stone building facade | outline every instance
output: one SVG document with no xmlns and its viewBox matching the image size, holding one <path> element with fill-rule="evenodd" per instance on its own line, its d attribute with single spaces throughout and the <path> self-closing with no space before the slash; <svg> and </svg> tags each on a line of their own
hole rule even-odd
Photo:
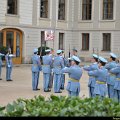
<svg viewBox="0 0 120 120">
<path fill-rule="evenodd" d="M 14 54 L 17 54 L 17 56 L 14 60 L 14 63 L 18 64 L 25 63 L 30 63 L 31 59 L 31 55 L 33 54 L 33 49 L 45 45 L 51 48 L 54 48 L 55 52 L 58 49 L 64 49 L 66 57 L 68 57 L 69 49 L 75 48 L 78 50 L 78 54 L 81 58 L 81 59 L 87 61 L 90 56 L 93 52 L 105 57 L 108 58 L 110 51 L 120 55 L 120 10 L 119 8 L 120 4 L 120 0 L 0 0 L 0 46 L 4 46 L 11 47 Z M 52 30 L 55 32 L 54 37 L 55 35 L 54 42 L 50 41 L 44 42 L 44 33 L 48 30 Z"/>
</svg>

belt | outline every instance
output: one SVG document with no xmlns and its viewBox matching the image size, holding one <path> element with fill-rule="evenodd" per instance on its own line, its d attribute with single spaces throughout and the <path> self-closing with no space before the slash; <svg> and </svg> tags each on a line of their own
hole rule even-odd
<svg viewBox="0 0 120 120">
<path fill-rule="evenodd" d="M 44 66 L 51 66 L 49 65 L 41 65 Z"/>
<path fill-rule="evenodd" d="M 114 74 L 110 73 L 111 76 L 117 76 Z"/>
<path fill-rule="evenodd" d="M 96 83 L 101 84 L 106 84 L 106 82 L 102 82 L 97 80 Z"/>
<path fill-rule="evenodd" d="M 37 64 L 33 64 L 33 66 L 39 66 Z"/>
<path fill-rule="evenodd" d="M 115 78 L 118 80 L 120 80 L 120 78 Z"/>
<path fill-rule="evenodd" d="M 56 66 L 53 68 L 61 68 L 61 66 Z"/>
<path fill-rule="evenodd" d="M 74 82 L 78 82 L 80 81 L 72 78 L 69 78 L 70 81 Z"/>
</svg>

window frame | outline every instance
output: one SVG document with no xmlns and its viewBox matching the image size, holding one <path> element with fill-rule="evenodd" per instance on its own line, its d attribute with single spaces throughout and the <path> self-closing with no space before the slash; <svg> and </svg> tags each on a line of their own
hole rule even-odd
<svg viewBox="0 0 120 120">
<path fill-rule="evenodd" d="M 82 51 L 89 51 L 90 48 L 90 33 L 82 33 Z M 84 35 L 87 35 L 87 36 L 85 36 L 87 38 L 87 40 L 85 39 L 86 41 L 84 41 Z M 86 41 L 87 41 L 87 42 Z M 86 43 L 85 43 L 86 42 Z M 85 46 L 85 47 L 84 47 Z"/>
<path fill-rule="evenodd" d="M 43 2 L 47 2 L 47 6 L 46 4 L 47 7 L 44 7 L 48 9 L 44 11 L 48 11 L 47 12 L 43 12 L 47 14 L 44 18 L 44 16 L 42 16 L 41 11 L 41 6 L 42 0 L 40 0 L 40 18 L 44 19 L 48 19 L 49 17 L 49 0 L 43 0 Z"/>
<path fill-rule="evenodd" d="M 3 38 L 4 36 L 3 31 L 0 31 L 0 47 L 3 46 Z"/>
<path fill-rule="evenodd" d="M 45 31 L 41 31 L 41 46 L 43 47 L 44 46 L 45 47 L 46 46 L 45 35 Z"/>
<path fill-rule="evenodd" d="M 86 4 L 84 3 L 85 0 L 82 0 L 82 14 L 81 15 L 83 16 L 81 17 L 83 21 L 89 21 L 92 20 L 92 15 L 93 13 L 92 13 L 92 8 L 93 8 L 93 1 L 91 0 L 91 2 L 89 2 L 89 3 L 87 2 L 88 0 L 86 0 Z M 85 8 L 86 7 L 87 10 L 84 10 Z M 84 11 L 85 11 L 85 15 L 84 15 Z M 91 7 L 91 10 L 90 10 L 90 7 Z M 88 12 L 88 11 L 90 11 Z M 90 6 L 91 5 L 91 6 Z M 87 12 L 87 13 L 86 12 Z M 84 17 L 85 16 L 85 17 Z"/>
<path fill-rule="evenodd" d="M 64 41 L 65 33 L 59 32 L 59 38 L 58 45 L 59 49 L 65 50 L 63 49 L 65 49 L 65 45 Z M 61 38 L 60 40 L 60 35 L 62 35 L 62 39 Z M 62 47 L 61 48 L 61 43 L 62 43 Z M 62 40 L 62 42 L 60 41 Z"/>
<path fill-rule="evenodd" d="M 111 33 L 102 33 L 102 51 L 105 51 L 108 52 L 111 51 L 111 38 L 112 38 Z M 104 39 L 106 36 L 103 35 L 110 35 L 109 37 L 110 39 L 109 39 L 109 48 L 107 48 L 108 47 L 107 43 L 108 44 L 108 38 L 106 39 L 106 44 L 105 42 Z M 107 36 L 108 37 L 108 36 Z"/>
<path fill-rule="evenodd" d="M 16 4 L 16 8 L 15 6 L 16 10 L 16 13 L 12 14 L 14 13 L 8 13 L 8 6 L 9 8 L 8 3 L 9 0 L 7 0 L 7 7 L 6 11 L 7 15 L 11 15 L 15 16 L 19 14 L 19 0 L 12 0 L 18 2 Z"/>
<path fill-rule="evenodd" d="M 106 11 L 104 11 L 104 9 L 108 9 L 108 7 L 107 8 L 104 8 L 105 5 L 104 4 L 105 3 L 104 0 L 102 1 L 102 5 L 103 7 L 102 7 L 102 20 L 114 20 L 114 4 L 115 3 L 114 0 L 112 0 L 112 2 L 113 4 L 112 4 L 112 17 L 110 18 L 110 17 L 108 17 L 109 16 L 109 13 L 107 12 L 106 15 L 105 14 L 104 12 L 106 12 Z M 110 6 L 110 4 L 107 5 L 107 3 L 106 3 L 107 6 L 109 5 Z M 111 2 L 108 2 L 108 3 L 111 3 Z M 109 8 L 109 11 L 110 11 L 110 8 Z M 110 0 L 107 0 L 110 1 Z M 111 14 L 111 13 L 110 13 Z M 106 16 L 107 16 L 107 17 Z"/>
<path fill-rule="evenodd" d="M 61 0 L 58 0 L 58 20 L 61 21 L 61 20 L 64 21 L 66 20 L 66 8 L 67 2 L 66 1 L 68 0 L 64 0 L 64 4 L 61 5 L 64 5 L 64 15 L 63 19 L 60 19 L 59 13 L 60 14 L 59 10 L 60 12 L 59 7 L 60 4 L 59 4 Z"/>
</svg>

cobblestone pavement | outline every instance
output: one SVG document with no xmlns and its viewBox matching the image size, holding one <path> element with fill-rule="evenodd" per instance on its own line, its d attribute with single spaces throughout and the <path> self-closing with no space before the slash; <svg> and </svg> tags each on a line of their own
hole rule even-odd
<svg viewBox="0 0 120 120">
<path fill-rule="evenodd" d="M 40 90 L 36 91 L 32 91 L 32 82 L 31 65 L 29 64 L 24 64 L 20 65 L 14 65 L 12 73 L 12 80 L 14 81 L 7 82 L 5 78 L 6 76 L 6 69 L 4 66 L 2 69 L 2 79 L 4 80 L 0 80 L 0 106 L 7 105 L 8 103 L 12 103 L 15 100 L 19 98 L 24 98 L 28 99 L 29 98 L 33 98 L 35 96 L 41 95 L 46 97 L 46 98 L 50 96 L 51 94 L 61 96 L 68 96 L 68 94 L 66 90 L 67 80 L 68 76 L 66 73 L 65 79 L 66 77 L 65 86 L 65 90 L 62 91 L 62 93 L 54 93 L 53 88 L 52 88 L 51 92 L 46 93 L 46 92 L 43 91 L 43 74 L 44 73 L 40 72 L 39 86 Z M 83 73 L 82 77 L 80 81 L 81 86 L 80 97 L 88 97 L 88 89 L 87 85 L 88 81 L 88 77 L 87 72 L 83 71 Z"/>
</svg>

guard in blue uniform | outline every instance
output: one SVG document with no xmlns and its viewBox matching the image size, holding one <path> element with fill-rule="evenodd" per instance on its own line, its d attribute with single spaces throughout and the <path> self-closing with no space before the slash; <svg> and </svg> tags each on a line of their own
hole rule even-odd
<svg viewBox="0 0 120 120">
<path fill-rule="evenodd" d="M 39 74 L 40 70 L 41 72 L 41 65 L 39 56 L 37 55 L 38 53 L 38 49 L 35 48 L 33 52 L 34 52 L 34 55 L 32 57 L 32 68 L 31 66 L 32 74 L 32 88 L 34 91 L 39 90 L 41 89 L 38 89 L 39 77 L 40 72 Z"/>
<path fill-rule="evenodd" d="M 16 56 L 12 54 L 11 55 L 11 51 L 9 49 L 8 52 L 5 56 L 6 62 L 6 81 L 12 81 L 11 76 L 13 65 L 12 58 Z"/>
<path fill-rule="evenodd" d="M 69 77 L 67 86 L 66 90 L 67 89 L 69 97 L 70 96 L 79 96 L 80 90 L 80 82 L 79 82 L 82 75 L 82 70 L 79 66 L 80 60 L 77 56 L 72 56 L 71 61 L 71 66 L 69 67 L 65 67 L 62 71 L 62 73 L 68 73 L 69 75 Z"/>
<path fill-rule="evenodd" d="M 72 51 L 72 56 L 70 57 L 74 56 L 77 56 L 77 49 L 73 48 Z"/>
<path fill-rule="evenodd" d="M 99 69 L 93 71 L 89 71 L 88 74 L 90 76 L 95 76 L 96 78 L 96 82 L 95 86 L 94 91 L 95 96 L 99 96 L 103 98 L 104 97 L 106 96 L 107 90 L 106 83 L 108 74 L 108 70 L 104 67 L 107 62 L 107 60 L 105 58 L 101 57 L 99 57 Z"/>
<path fill-rule="evenodd" d="M 53 68 L 54 56 L 54 50 L 52 48 L 49 55 L 52 59 L 51 71 L 50 75 L 49 86 L 50 90 L 53 86 L 53 75 L 54 77 L 53 72 Z"/>
<path fill-rule="evenodd" d="M 91 61 L 93 63 L 89 66 L 84 66 L 83 69 L 87 71 L 91 71 L 99 69 L 98 68 L 98 57 L 95 53 L 94 55 L 93 53 Z M 89 76 L 89 80 L 88 84 L 89 90 L 89 97 L 94 97 L 94 89 L 96 82 L 96 80 L 94 76 Z"/>
<path fill-rule="evenodd" d="M 57 93 L 61 93 L 60 89 L 61 85 L 61 80 L 62 70 L 64 67 L 64 63 L 62 57 L 61 59 L 62 50 L 57 50 L 57 55 L 54 59 L 53 67 L 54 77 L 54 92 Z"/>
<path fill-rule="evenodd" d="M 107 79 L 108 95 L 109 98 L 114 98 L 114 87 L 116 76 L 114 74 L 110 73 L 109 72 Z M 105 68 L 108 69 L 108 73 L 113 67 L 114 69 L 117 65 L 116 60 L 117 56 L 113 53 L 110 53 L 109 63 L 107 64 L 106 64 Z"/>
<path fill-rule="evenodd" d="M 77 49 L 73 48 L 72 51 L 71 56 L 70 54 L 70 58 L 68 58 L 68 60 L 66 62 L 66 66 L 69 67 L 71 66 L 71 60 L 72 56 L 77 56 L 80 60 L 80 58 L 77 54 L 78 50 L 77 52 Z"/>
<path fill-rule="evenodd" d="M 64 90 L 65 78 L 65 74 L 62 74 L 61 79 L 61 90 Z M 64 51 L 62 49 L 62 53 L 61 57 L 63 60 L 64 66 L 67 66 L 67 61 L 64 55 Z"/>
<path fill-rule="evenodd" d="M 51 90 L 49 88 L 50 77 L 52 64 L 52 57 L 48 54 L 50 54 L 50 49 L 46 50 L 45 49 L 46 54 L 47 55 L 43 56 L 42 61 L 43 59 L 43 66 L 42 67 L 43 75 L 44 81 L 43 79 L 44 86 L 43 84 L 44 88 L 44 92 L 50 92 Z"/>
<path fill-rule="evenodd" d="M 0 54 L 0 80 L 2 80 L 1 76 L 2 70 L 2 57 L 5 55 L 1 53 Z"/>
<path fill-rule="evenodd" d="M 109 72 L 115 75 L 116 75 L 116 77 L 114 87 L 114 95 L 115 101 L 116 99 L 119 103 L 120 101 L 120 64 L 119 64 L 114 68 L 109 71 Z"/>
</svg>

